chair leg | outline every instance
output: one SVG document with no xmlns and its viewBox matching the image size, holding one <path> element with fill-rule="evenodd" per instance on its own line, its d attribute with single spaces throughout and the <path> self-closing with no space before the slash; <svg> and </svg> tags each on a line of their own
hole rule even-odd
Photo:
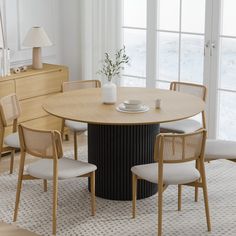
<svg viewBox="0 0 236 236">
<path fill-rule="evenodd" d="M 199 191 L 197 183 L 201 180 L 197 180 L 195 186 L 195 202 L 198 202 L 198 193 Z M 197 159 L 196 162 L 196 167 L 199 171 L 200 168 L 199 166 L 199 162 Z"/>
<path fill-rule="evenodd" d="M 132 218 L 135 218 L 136 216 L 136 208 L 137 192 L 137 176 L 134 174 L 132 174 Z"/>
<path fill-rule="evenodd" d="M 43 180 L 44 192 L 47 192 L 47 180 Z"/>
<path fill-rule="evenodd" d="M 199 190 L 198 192 L 198 187 L 196 183 L 195 188 L 195 202 L 198 202 L 198 194 Z"/>
<path fill-rule="evenodd" d="M 25 156 L 23 155 L 21 155 L 21 158 L 19 170 L 18 180 L 17 189 L 16 196 L 15 207 L 13 221 L 15 222 L 17 219 L 18 212 L 19 206 L 20 196 L 22 185 L 23 176 L 24 168 L 24 160 Z"/>
<path fill-rule="evenodd" d="M 12 150 L 11 153 L 10 167 L 10 174 L 12 174 L 13 173 L 14 161 L 15 150 Z"/>
<path fill-rule="evenodd" d="M 57 219 L 57 205 L 58 201 L 57 203 L 58 199 L 58 182 L 57 177 L 58 176 L 54 177 L 53 186 L 53 224 L 52 228 L 53 226 L 52 232 L 53 230 L 53 235 L 56 235 L 56 231 Z"/>
<path fill-rule="evenodd" d="M 158 184 L 158 236 L 161 236 L 162 234 L 162 215 L 163 199 L 163 186 L 162 184 Z"/>
<path fill-rule="evenodd" d="M 178 211 L 181 211 L 182 201 L 182 185 L 178 185 Z"/>
<path fill-rule="evenodd" d="M 66 120 L 62 119 L 61 132 L 61 133 L 62 140 L 66 139 L 64 140 L 69 141 L 69 137 L 68 134 L 65 134 L 65 121 Z"/>
<path fill-rule="evenodd" d="M 2 158 L 2 157 L 3 143 L 5 130 L 4 128 L 2 131 L 1 129 L 0 136 L 0 163 Z"/>
<path fill-rule="evenodd" d="M 206 179 L 205 170 L 204 163 L 201 163 L 201 175 L 202 181 L 203 191 L 204 201 L 205 207 L 205 211 L 207 223 L 207 226 L 209 233 L 211 230 L 210 214 L 209 211 L 208 197 L 207 188 Z"/>
<path fill-rule="evenodd" d="M 65 125 L 65 121 L 66 120 L 62 119 L 61 129 L 61 133 L 62 141 L 64 138 L 64 131 Z"/>
<path fill-rule="evenodd" d="M 15 207 L 13 221 L 15 222 L 17 219 L 19 206 L 20 196 L 22 185 L 22 178 L 20 178 L 18 179 L 17 190 L 16 196 Z"/>
<path fill-rule="evenodd" d="M 78 160 L 78 152 L 77 139 L 77 134 L 75 130 L 74 132 L 74 159 L 77 160 Z"/>
<path fill-rule="evenodd" d="M 91 197 L 91 204 L 92 216 L 94 216 L 96 211 L 96 207 L 95 194 L 95 172 L 96 171 L 92 172 L 90 178 L 91 176 L 90 181 Z"/>
</svg>

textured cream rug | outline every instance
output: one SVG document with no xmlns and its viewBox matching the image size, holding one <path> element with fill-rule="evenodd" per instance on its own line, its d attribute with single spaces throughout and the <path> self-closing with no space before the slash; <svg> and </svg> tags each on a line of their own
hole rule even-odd
<svg viewBox="0 0 236 236">
<path fill-rule="evenodd" d="M 156 204 L 157 196 L 153 196 L 149 198 L 137 201 L 137 219 L 131 219 L 131 202 L 127 201 L 113 201 L 97 198 L 97 212 L 95 217 L 90 216 L 90 200 L 89 193 L 87 189 L 87 180 L 80 178 L 60 181 L 59 186 L 58 228 L 57 235 L 66 236 L 71 236 L 75 235 L 84 236 L 119 236 L 138 235 L 143 236 L 156 235 L 157 229 L 157 211 Z M 190 187 L 184 187 L 183 192 L 183 203 L 181 212 L 177 212 L 177 186 L 172 186 L 168 187 L 164 194 L 163 231 L 164 235 L 183 236 L 181 235 L 192 236 L 206 235 L 219 236 L 225 235 L 230 236 L 236 236 L 236 164 L 228 161 L 214 161 L 206 165 L 206 170 L 208 182 L 209 201 L 212 225 L 212 233 L 207 233 L 204 208 L 203 202 L 202 191 L 199 192 L 200 196 L 198 204 L 194 202 L 194 189 Z M 19 213 L 17 224 L 20 228 L 23 228 L 41 235 L 51 235 L 52 184 L 49 181 L 49 189 L 47 193 L 43 193 L 42 181 L 25 181 L 22 191 Z M 17 174 L 10 175 L 6 173 L 0 176 L 0 221 L 8 223 L 12 223 L 17 178 Z M 79 152 L 80 159 L 86 160 L 86 147 Z M 67 152 L 67 157 L 71 156 L 71 153 Z"/>
</svg>

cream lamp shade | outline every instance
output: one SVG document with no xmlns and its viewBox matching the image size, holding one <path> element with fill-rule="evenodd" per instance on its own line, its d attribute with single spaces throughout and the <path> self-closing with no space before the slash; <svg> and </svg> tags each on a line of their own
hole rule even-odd
<svg viewBox="0 0 236 236">
<path fill-rule="evenodd" d="M 41 47 L 50 46 L 52 45 L 52 43 L 47 35 L 45 31 L 42 27 L 32 27 L 28 32 L 22 44 L 24 46 L 29 47 L 33 47 L 33 52 L 32 65 L 33 69 L 42 69 L 43 65 L 42 66 L 41 53 Z"/>
</svg>

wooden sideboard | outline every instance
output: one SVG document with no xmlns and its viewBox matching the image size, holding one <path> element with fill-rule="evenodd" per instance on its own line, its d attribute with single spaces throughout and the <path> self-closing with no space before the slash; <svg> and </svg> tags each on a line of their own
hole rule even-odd
<svg viewBox="0 0 236 236">
<path fill-rule="evenodd" d="M 6 77 L 0 77 L 0 97 L 13 93 L 16 93 L 19 99 L 22 112 L 19 122 L 27 125 L 33 128 L 44 129 L 55 129 L 60 130 L 61 124 L 61 119 L 48 115 L 42 108 L 41 106 L 45 99 L 54 94 L 61 92 L 61 86 L 63 82 L 68 80 L 68 68 L 60 65 L 44 64 L 42 69 L 38 70 L 34 70 L 30 68 L 25 72 L 23 72 L 16 74 L 12 74 Z M 10 133 L 13 127 L 9 126 L 6 130 L 6 135 Z"/>
</svg>

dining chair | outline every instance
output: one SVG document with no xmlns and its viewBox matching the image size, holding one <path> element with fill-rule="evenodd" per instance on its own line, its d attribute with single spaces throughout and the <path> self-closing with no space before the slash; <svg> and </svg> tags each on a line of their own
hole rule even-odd
<svg viewBox="0 0 236 236">
<path fill-rule="evenodd" d="M 62 145 L 61 134 L 57 131 L 46 131 L 31 129 L 26 127 L 22 125 L 19 125 L 19 131 L 21 151 L 20 166 L 19 171 L 15 205 L 14 216 L 13 221 L 15 222 L 17 219 L 22 183 L 23 180 L 45 179 L 53 181 L 53 210 L 52 214 L 53 222 L 52 230 L 53 234 L 56 234 L 57 212 L 58 188 L 58 180 L 60 180 L 77 177 L 90 177 L 91 201 L 92 215 L 95 216 L 95 172 L 97 168 L 95 165 L 88 163 L 80 161 L 76 161 L 72 159 L 64 158 Z M 24 174 L 24 169 L 26 154 L 29 154 L 35 157 L 41 158 L 41 159 L 28 165 L 26 172 Z"/>
<path fill-rule="evenodd" d="M 205 211 L 208 231 L 211 231 L 210 216 L 209 211 L 207 189 L 204 162 L 204 154 L 206 135 L 206 130 L 202 129 L 193 133 L 183 134 L 158 134 L 155 141 L 154 156 L 156 163 L 137 165 L 131 168 L 132 174 L 132 206 L 132 214 L 134 219 L 136 215 L 137 182 L 140 178 L 150 182 L 158 184 L 158 236 L 162 236 L 162 225 L 163 191 L 167 185 L 178 185 L 178 210 L 181 211 L 181 193 L 182 185 L 186 185 L 202 187 L 203 191 L 205 207 Z M 194 165 L 197 160 L 199 161 L 200 165 L 199 171 Z M 198 181 L 201 177 L 201 182 Z"/>
<path fill-rule="evenodd" d="M 68 120 L 63 119 L 62 122 L 61 130 L 62 138 L 64 135 L 64 131 L 65 127 L 67 127 L 73 132 L 74 140 L 74 157 L 76 161 L 78 158 L 78 153 L 77 138 L 77 134 L 80 134 L 86 131 L 87 129 L 87 124 L 85 123 Z M 62 85 L 62 92 L 66 92 L 74 90 L 90 88 L 97 88 L 101 87 L 101 82 L 98 80 L 84 80 L 80 81 L 74 81 L 64 82 Z"/>
<path fill-rule="evenodd" d="M 10 167 L 10 174 L 13 174 L 14 158 L 15 150 L 20 148 L 19 137 L 18 138 L 17 125 L 17 121 L 20 115 L 21 115 L 21 111 L 18 99 L 16 95 L 17 94 L 12 94 L 5 96 L 0 99 L 0 152 L 0 158 L 3 152 L 10 152 L 11 154 Z M 12 125 L 12 133 L 4 137 L 6 130 L 6 128 L 11 125 Z"/>
<path fill-rule="evenodd" d="M 236 160 L 236 141 L 231 141 L 215 139 L 207 139 L 206 141 L 205 160 L 209 161 L 213 160 L 224 159 L 230 160 L 235 162 Z"/>
<path fill-rule="evenodd" d="M 198 121 L 190 118 L 182 120 L 171 122 L 161 124 L 160 128 L 161 132 L 182 133 L 188 133 L 193 132 L 202 128 L 206 129 L 205 111 L 201 111 L 201 122 Z M 207 91 L 206 87 L 203 85 L 191 83 L 181 82 L 173 81 L 175 82 L 171 82 L 170 86 L 170 90 L 190 94 L 196 96 L 200 98 L 205 102 L 206 101 L 206 97 Z"/>
<path fill-rule="evenodd" d="M 228 160 L 235 162 L 236 162 L 236 141 L 231 141 L 215 139 L 208 139 L 206 140 L 205 155 L 205 161 L 210 161 L 223 159 Z M 198 188 L 196 185 L 195 190 L 195 200 L 197 203 L 198 199 Z"/>
</svg>

